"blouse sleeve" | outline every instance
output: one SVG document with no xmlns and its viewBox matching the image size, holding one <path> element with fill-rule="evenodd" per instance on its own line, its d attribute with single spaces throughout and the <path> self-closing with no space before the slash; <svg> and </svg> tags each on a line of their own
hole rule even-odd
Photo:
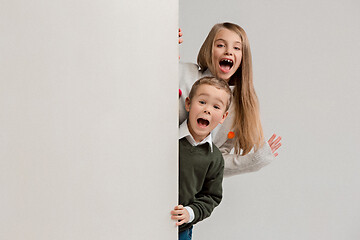
<svg viewBox="0 0 360 240">
<path fill-rule="evenodd" d="M 231 141 L 227 141 L 219 148 L 223 155 L 224 160 L 225 164 L 224 172 L 224 176 L 227 177 L 239 174 L 258 171 L 259 170 L 273 161 L 274 159 L 271 149 L 267 142 L 260 148 L 257 151 L 249 153 L 245 155 L 240 155 L 234 154 L 231 150 L 233 149 L 233 145 Z"/>
</svg>

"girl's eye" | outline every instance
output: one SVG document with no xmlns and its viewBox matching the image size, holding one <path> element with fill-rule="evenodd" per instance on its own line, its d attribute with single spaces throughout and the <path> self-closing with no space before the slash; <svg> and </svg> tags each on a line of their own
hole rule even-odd
<svg viewBox="0 0 360 240">
<path fill-rule="evenodd" d="M 238 47 L 234 47 L 235 50 L 242 50 Z"/>
<path fill-rule="evenodd" d="M 217 47 L 224 47 L 224 45 L 222 44 L 217 44 Z"/>
</svg>

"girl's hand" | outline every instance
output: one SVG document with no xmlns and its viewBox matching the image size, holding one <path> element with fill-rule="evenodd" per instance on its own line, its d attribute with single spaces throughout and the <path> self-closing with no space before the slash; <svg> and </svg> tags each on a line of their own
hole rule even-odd
<svg viewBox="0 0 360 240">
<path fill-rule="evenodd" d="M 183 41 L 183 39 L 181 38 L 183 34 L 182 33 L 181 29 L 180 27 L 178 31 L 180 32 L 178 34 L 179 40 L 178 41 L 180 45 Z"/>
<path fill-rule="evenodd" d="M 179 37 L 178 42 L 180 45 L 183 41 L 183 39 L 181 38 L 183 34 L 182 33 L 181 28 L 179 28 L 178 37 Z M 179 54 L 179 58 L 180 60 L 180 56 Z"/>
<path fill-rule="evenodd" d="M 174 207 L 174 210 L 171 211 L 171 219 L 178 220 L 176 224 L 178 226 L 182 225 L 183 224 L 188 222 L 190 218 L 190 216 L 188 212 L 182 205 L 179 205 Z"/>
<path fill-rule="evenodd" d="M 271 149 L 274 156 L 274 157 L 278 156 L 278 153 L 276 151 L 280 148 L 281 144 L 281 138 L 279 135 L 276 139 L 276 134 L 273 134 L 269 140 L 268 139 L 268 143 Z"/>
</svg>

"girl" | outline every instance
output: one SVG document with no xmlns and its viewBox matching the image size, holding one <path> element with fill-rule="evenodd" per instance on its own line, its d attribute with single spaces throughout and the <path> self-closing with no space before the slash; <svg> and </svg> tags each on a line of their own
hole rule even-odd
<svg viewBox="0 0 360 240">
<path fill-rule="evenodd" d="M 226 120 L 213 131 L 213 141 L 223 154 L 225 165 L 224 175 L 229 176 L 237 174 L 256 171 L 268 164 L 277 156 L 277 150 L 281 145 L 281 137 L 276 138 L 275 134 L 265 143 L 260 118 L 258 101 L 253 84 L 252 63 L 249 42 L 245 31 L 238 25 L 231 23 L 221 23 L 213 26 L 202 46 L 199 52 L 197 61 L 198 65 L 187 63 L 181 63 L 179 69 L 180 93 L 179 123 L 181 124 L 187 117 L 187 113 L 185 109 L 185 99 L 188 95 L 193 83 L 200 78 L 206 76 L 215 76 L 228 82 L 233 92 L 234 98 L 229 110 L 229 114 Z M 179 30 L 179 36 L 183 35 Z M 183 39 L 179 39 L 180 44 Z"/>
</svg>

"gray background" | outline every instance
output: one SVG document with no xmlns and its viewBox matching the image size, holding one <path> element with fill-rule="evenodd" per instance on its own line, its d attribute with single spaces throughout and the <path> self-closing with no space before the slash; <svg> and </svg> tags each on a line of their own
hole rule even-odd
<svg viewBox="0 0 360 240">
<path fill-rule="evenodd" d="M 91 1 L 71 0 L 33 1 L 21 0 L 0 1 L 0 240 L 65 240 L 160 239 L 177 239 L 177 230 L 174 222 L 170 220 L 170 211 L 177 203 L 178 90 L 177 74 L 178 64 L 177 30 L 178 24 L 178 0 Z"/>
<path fill-rule="evenodd" d="M 283 145 L 275 162 L 258 172 L 228 178 L 224 180 L 224 200 L 210 218 L 196 225 L 194 229 L 194 239 L 245 239 L 249 240 L 330 239 L 342 239 L 353 240 L 360 239 L 360 143 L 359 139 L 360 133 L 360 69 L 359 65 L 360 51 L 360 2 L 351 0 L 339 1 L 306 0 L 302 1 L 267 1 L 263 0 L 247 1 L 217 1 L 213 0 L 203 1 L 180 0 L 180 25 L 184 34 L 184 43 L 180 46 L 181 62 L 195 62 L 198 50 L 214 23 L 228 21 L 236 23 L 245 29 L 250 40 L 253 57 L 255 87 L 260 101 L 262 121 L 267 140 L 274 131 L 283 137 Z"/>
</svg>

